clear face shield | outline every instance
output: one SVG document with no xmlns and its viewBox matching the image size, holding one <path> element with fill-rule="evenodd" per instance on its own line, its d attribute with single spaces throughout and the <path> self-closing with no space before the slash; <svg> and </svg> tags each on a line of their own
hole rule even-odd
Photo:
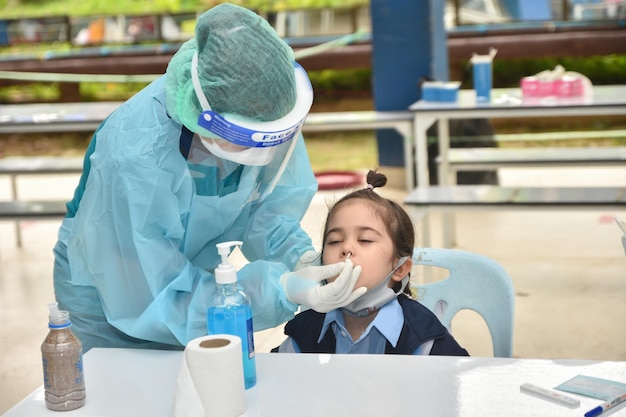
<svg viewBox="0 0 626 417">
<path fill-rule="evenodd" d="M 243 165 L 256 166 L 266 166 L 272 161 L 280 159 L 281 165 L 286 165 L 296 141 L 292 140 L 299 135 L 313 101 L 313 92 L 310 81 L 306 72 L 300 65 L 294 62 L 294 72 L 296 84 L 296 102 L 292 110 L 282 118 L 266 122 L 262 122 L 249 119 L 233 114 L 220 114 L 212 110 L 210 104 L 202 91 L 197 71 L 197 52 L 193 55 L 191 71 L 192 81 L 195 93 L 203 109 L 198 119 L 198 125 L 200 129 L 196 132 L 200 137 L 204 146 L 215 156 Z"/>
</svg>

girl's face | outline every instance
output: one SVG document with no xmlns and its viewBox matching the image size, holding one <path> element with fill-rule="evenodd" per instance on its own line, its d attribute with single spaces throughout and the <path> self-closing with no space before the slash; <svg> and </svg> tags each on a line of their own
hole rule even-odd
<svg viewBox="0 0 626 417">
<path fill-rule="evenodd" d="M 327 224 L 328 233 L 324 245 L 322 264 L 330 264 L 345 261 L 349 252 L 351 254 L 350 258 L 355 266 L 360 265 L 362 270 L 355 288 L 364 286 L 369 289 L 373 288 L 381 282 L 393 269 L 398 259 L 394 259 L 394 252 L 393 243 L 382 220 L 376 215 L 370 205 L 359 199 L 341 204 Z M 394 274 L 390 285 L 394 281 L 399 281 L 409 272 L 402 266 Z"/>
</svg>

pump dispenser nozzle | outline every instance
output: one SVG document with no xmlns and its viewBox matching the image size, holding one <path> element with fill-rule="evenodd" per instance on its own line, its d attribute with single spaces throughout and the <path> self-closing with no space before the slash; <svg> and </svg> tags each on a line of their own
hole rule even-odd
<svg viewBox="0 0 626 417">
<path fill-rule="evenodd" d="M 222 259 L 220 264 L 215 271 L 215 275 L 216 283 L 221 284 L 233 283 L 237 281 L 236 271 L 234 267 L 228 262 L 228 257 L 231 252 L 231 248 L 235 246 L 240 246 L 244 243 L 240 241 L 231 241 L 227 242 L 219 243 L 216 246 L 219 254 Z"/>
</svg>

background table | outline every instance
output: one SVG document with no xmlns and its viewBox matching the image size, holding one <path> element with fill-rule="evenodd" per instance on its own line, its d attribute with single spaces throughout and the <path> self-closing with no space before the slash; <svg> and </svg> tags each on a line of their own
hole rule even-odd
<svg viewBox="0 0 626 417">
<path fill-rule="evenodd" d="M 449 119 L 491 118 L 560 117 L 622 115 L 626 114 L 626 85 L 593 86 L 593 96 L 584 98 L 578 97 L 567 99 L 544 98 L 540 99 L 522 99 L 520 88 L 492 90 L 492 100 L 488 103 L 476 103 L 474 90 L 460 90 L 458 102 L 453 103 L 417 101 L 408 108 L 414 112 L 414 135 L 416 158 L 415 167 L 418 187 L 429 187 L 427 140 L 426 130 L 434 123 L 438 121 L 438 142 L 441 161 L 439 167 L 439 184 L 447 185 L 449 168 L 447 155 L 450 146 L 449 129 Z"/>
<path fill-rule="evenodd" d="M 626 362 L 484 358 L 384 355 L 270 354 L 257 354 L 257 385 L 246 392 L 248 410 L 245 416 L 343 416 L 426 416 L 430 417 L 477 416 L 563 416 L 580 417 L 588 410 L 600 404 L 600 400 L 580 396 L 581 408 L 573 409 L 520 393 L 520 384 L 528 382 L 547 387 L 553 387 L 579 374 L 626 382 Z M 92 349 L 84 357 L 87 398 L 86 405 L 78 410 L 62 413 L 64 417 L 80 416 L 117 417 L 171 417 L 178 373 L 183 352 L 121 349 Z M 61 416 L 58 412 L 46 410 L 43 397 L 43 389 L 39 388 L 6 413 L 4 417 Z M 626 406 L 620 406 L 611 414 L 626 417 Z"/>
</svg>

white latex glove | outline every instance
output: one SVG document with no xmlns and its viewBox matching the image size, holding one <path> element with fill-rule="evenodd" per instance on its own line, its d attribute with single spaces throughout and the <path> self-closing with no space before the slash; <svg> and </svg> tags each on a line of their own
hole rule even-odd
<svg viewBox="0 0 626 417">
<path fill-rule="evenodd" d="M 294 270 L 296 271 L 308 266 L 321 266 L 321 253 L 314 250 L 311 250 L 304 253 L 299 260 L 299 261 Z"/>
<path fill-rule="evenodd" d="M 336 308 L 345 306 L 364 294 L 368 290 L 364 287 L 354 289 L 361 271 L 361 266 L 354 267 L 352 262 L 348 259 L 347 261 L 329 265 L 305 267 L 293 272 L 283 274 L 280 279 L 288 300 L 295 304 L 303 305 L 321 313 L 325 313 Z M 338 277 L 334 282 L 322 285 L 323 281 L 334 277 Z"/>
</svg>

